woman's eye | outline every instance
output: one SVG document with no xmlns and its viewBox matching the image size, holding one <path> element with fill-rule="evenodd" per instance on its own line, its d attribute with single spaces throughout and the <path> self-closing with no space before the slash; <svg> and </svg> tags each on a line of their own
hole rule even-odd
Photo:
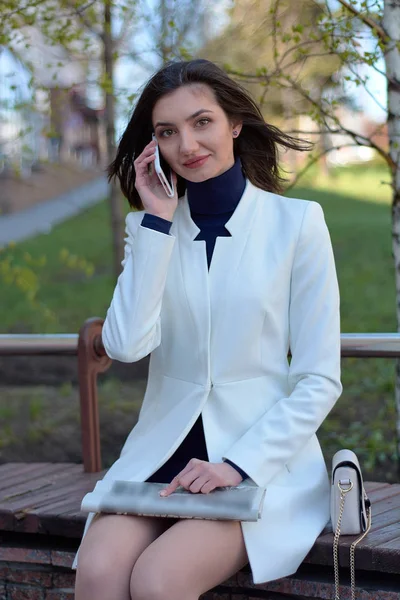
<svg viewBox="0 0 400 600">
<path fill-rule="evenodd" d="M 205 125 L 209 123 L 210 121 L 211 120 L 207 118 L 204 118 L 200 119 L 197 123 L 197 125 Z"/>
<path fill-rule="evenodd" d="M 174 132 L 170 129 L 166 130 L 163 130 L 160 135 L 162 137 L 170 137 L 170 135 Z"/>
</svg>

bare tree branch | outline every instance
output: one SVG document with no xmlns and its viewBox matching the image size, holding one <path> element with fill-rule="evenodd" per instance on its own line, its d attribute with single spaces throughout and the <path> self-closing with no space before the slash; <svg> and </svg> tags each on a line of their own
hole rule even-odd
<svg viewBox="0 0 400 600">
<path fill-rule="evenodd" d="M 383 71 L 376 66 L 376 64 L 372 64 L 374 65 L 370 65 L 377 73 L 381 75 L 386 79 L 389 81 L 391 81 L 390 80 L 386 72 L 384 71 Z"/>
<path fill-rule="evenodd" d="M 303 62 L 304 63 L 311 58 L 320 57 L 334 56 L 332 52 L 330 51 L 328 52 L 324 52 L 309 54 L 305 55 L 300 58 L 289 63 L 280 68 L 283 69 L 289 69 L 296 66 L 299 62 Z"/>
<path fill-rule="evenodd" d="M 374 149 L 381 155 L 391 168 L 395 167 L 393 160 L 388 152 L 367 137 L 343 126 L 338 118 L 334 113 L 330 113 L 324 109 L 321 103 L 314 99 L 308 91 L 307 91 L 290 76 L 288 74 L 284 77 L 286 84 L 280 84 L 282 88 L 290 89 L 294 89 L 315 108 L 326 119 L 333 121 L 342 132 L 353 138 L 357 145 L 367 145 Z M 260 81 L 260 79 L 264 80 L 267 84 L 276 74 L 272 74 L 262 77 L 252 74 L 244 74 L 230 69 L 229 73 L 252 83 L 256 80 Z M 329 130 L 329 123 L 325 123 Z"/>
<path fill-rule="evenodd" d="M 24 6 L 21 7 L 21 6 L 13 10 L 9 10 L 9 11 L 1 15 L 1 19 L 4 20 L 8 19 L 13 16 L 17 14 L 22 14 L 28 9 L 36 8 L 42 4 L 44 4 L 49 0 L 37 0 L 34 2 L 30 2 Z"/>
<path fill-rule="evenodd" d="M 82 14 L 89 8 L 97 2 L 97 0 L 88 0 L 90 1 L 86 4 L 80 7 L 75 9 L 76 14 Z"/>
<path fill-rule="evenodd" d="M 84 13 L 78 8 L 74 6 L 74 0 L 66 0 L 67 5 L 73 10 L 72 14 L 78 18 L 78 19 L 86 29 L 98 38 L 103 41 L 104 35 L 104 31 L 98 31 L 93 25 L 86 17 Z"/>
<path fill-rule="evenodd" d="M 273 32 L 272 30 L 273 38 L 273 58 L 276 69 L 278 69 L 278 63 L 277 59 L 278 55 L 277 46 L 277 14 L 279 3 L 280 0 L 276 0 L 276 1 L 273 12 Z"/>
<path fill-rule="evenodd" d="M 302 136 L 307 135 L 322 136 L 320 135 L 324 134 L 328 131 L 320 129 L 307 131 L 302 129 L 296 129 L 286 130 L 285 128 L 285 133 L 291 135 L 298 135 Z M 387 123 L 380 123 L 376 128 L 371 134 L 368 140 L 378 134 L 382 131 L 386 124 Z M 342 129 L 335 129 L 329 128 L 329 134 L 333 136 L 335 135 L 339 135 L 343 136 L 344 132 Z M 366 144 L 362 144 L 368 147 L 372 147 L 370 143 Z M 359 143 L 355 145 L 360 145 Z"/>
<path fill-rule="evenodd" d="M 114 40 L 115 46 L 119 48 L 123 45 L 127 38 L 132 28 L 132 24 L 130 19 L 125 19 L 123 22 L 120 33 L 119 34 Z"/>
<path fill-rule="evenodd" d="M 187 18 L 184 23 L 179 29 L 177 40 L 175 45 L 179 47 L 183 42 L 187 35 L 193 23 L 193 18 L 195 13 L 192 12 L 190 15 L 187 15 Z M 197 11 L 197 15 L 198 15 L 200 11 L 198 9 Z M 192 11 L 195 11 L 195 8 L 193 8 Z M 194 4 L 193 7 L 198 5 Z"/>
<path fill-rule="evenodd" d="M 129 51 L 119 54 L 119 58 L 124 58 L 122 57 L 129 58 L 137 63 L 136 64 L 145 70 L 149 72 L 154 71 L 154 63 L 151 61 L 147 61 L 143 56 L 144 52 Z M 151 50 L 146 53 L 154 54 L 154 50 Z"/>
<path fill-rule="evenodd" d="M 285 77 L 290 85 L 289 87 L 293 87 L 306 99 L 326 118 L 334 121 L 339 128 L 345 133 L 354 139 L 357 145 L 367 145 L 376 150 L 385 160 L 392 167 L 394 167 L 394 163 L 388 152 L 387 153 L 384 149 L 367 137 L 343 126 L 338 118 L 333 113 L 329 113 L 324 109 L 322 105 L 312 98 L 310 94 L 288 76 Z"/>
<path fill-rule="evenodd" d="M 310 40 L 308 41 L 303 41 L 287 49 L 282 55 L 280 59 L 280 64 L 282 64 L 283 60 L 290 54 L 295 51 L 299 49 L 309 45 L 313 45 L 317 44 L 320 40 Z"/>
<path fill-rule="evenodd" d="M 310 168 L 314 164 L 318 162 L 321 158 L 334 150 L 340 150 L 343 148 L 355 147 L 359 147 L 359 144 L 355 143 L 354 144 L 348 143 L 350 144 L 344 144 L 323 150 L 317 155 L 309 160 L 307 165 L 301 170 L 297 174 L 291 182 L 285 189 L 285 192 L 293 188 L 297 184 L 300 179 Z"/>
<path fill-rule="evenodd" d="M 385 43 L 388 41 L 388 37 L 384 29 L 373 19 L 363 14 L 352 5 L 345 0 L 338 0 L 342 6 L 343 6 L 350 12 L 359 19 L 371 29 L 375 30 L 381 41 Z"/>
<path fill-rule="evenodd" d="M 364 81 L 363 83 L 363 87 L 366 92 L 380 109 L 382 110 L 387 114 L 388 112 L 387 107 L 383 106 L 379 101 L 377 97 L 368 89 L 367 85 Z M 349 62 L 348 67 L 353 74 L 357 77 L 359 77 L 359 75 L 353 70 L 353 66 Z"/>
</svg>

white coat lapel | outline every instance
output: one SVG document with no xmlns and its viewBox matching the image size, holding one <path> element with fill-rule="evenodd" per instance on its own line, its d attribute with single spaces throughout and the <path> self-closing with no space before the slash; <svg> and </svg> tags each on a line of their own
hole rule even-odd
<svg viewBox="0 0 400 600">
<path fill-rule="evenodd" d="M 211 311 L 211 318 L 213 325 L 213 336 L 218 334 L 217 326 L 223 317 L 226 301 L 233 292 L 233 286 L 237 284 L 237 278 L 241 261 L 257 213 L 258 205 L 257 200 L 258 192 L 247 179 L 246 187 L 241 199 L 232 216 L 226 224 L 226 228 L 230 233 L 232 237 L 218 237 L 216 242 L 210 267 L 209 276 Z"/>
<path fill-rule="evenodd" d="M 191 217 L 186 195 L 180 199 L 178 209 L 171 230 L 171 234 L 175 234 L 177 238 L 178 253 L 181 267 L 183 284 L 192 318 L 200 342 L 209 339 L 210 331 L 210 312 L 209 279 L 205 241 L 194 241 L 200 231 Z"/>
<path fill-rule="evenodd" d="M 258 207 L 257 199 L 259 191 L 247 180 L 246 187 L 241 199 L 232 216 L 226 224 L 226 228 L 230 233 L 232 237 L 218 237 L 214 249 L 210 267 L 208 271 L 205 241 L 195 239 L 200 231 L 192 219 L 186 193 L 179 201 L 179 207 L 170 233 L 177 235 L 179 257 L 181 264 L 184 285 L 191 313 L 199 335 L 199 339 L 209 339 L 211 331 L 211 319 L 213 324 L 213 335 L 217 334 L 215 327 L 223 314 L 225 302 L 235 281 L 246 244 L 256 216 Z"/>
</svg>

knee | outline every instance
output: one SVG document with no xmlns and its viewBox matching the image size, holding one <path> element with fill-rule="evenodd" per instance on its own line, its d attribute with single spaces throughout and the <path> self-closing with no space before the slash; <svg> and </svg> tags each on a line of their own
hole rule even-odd
<svg viewBox="0 0 400 600">
<path fill-rule="evenodd" d="M 75 596 L 75 600 L 83 600 L 89 598 L 103 598 L 107 589 L 109 589 L 118 572 L 118 566 L 105 548 L 86 548 L 82 547 L 79 552 L 76 576 Z"/>
<path fill-rule="evenodd" d="M 95 556 L 90 557 L 81 549 L 79 553 L 79 560 L 76 573 L 75 599 L 84 598 L 84 593 L 88 593 L 89 590 L 94 592 L 97 586 L 101 586 L 103 577 L 99 563 Z"/>
<path fill-rule="evenodd" d="M 130 592 L 132 600 L 187 600 L 191 595 L 187 593 L 183 595 L 179 588 L 179 583 L 173 573 L 167 573 L 165 569 L 161 565 L 152 563 L 146 559 L 139 558 L 132 571 L 130 582 Z"/>
<path fill-rule="evenodd" d="M 133 569 L 130 581 L 130 592 L 132 600 L 169 600 L 169 596 L 165 593 L 165 589 L 163 589 L 163 585 L 162 578 L 151 569 L 140 568 L 139 559 Z"/>
</svg>

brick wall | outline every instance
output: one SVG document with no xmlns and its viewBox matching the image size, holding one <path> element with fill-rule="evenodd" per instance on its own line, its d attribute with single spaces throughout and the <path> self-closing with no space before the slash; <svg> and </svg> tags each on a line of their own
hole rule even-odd
<svg viewBox="0 0 400 600">
<path fill-rule="evenodd" d="M 70 570 L 76 552 L 61 549 L 44 549 L 33 546 L 29 548 L 20 543 L 8 544 L 3 541 L 0 534 L 0 600 L 74 600 L 75 571 Z M 221 586 L 218 591 L 210 592 L 203 595 L 201 600 L 248 600 L 257 599 L 274 600 L 288 598 L 303 600 L 331 600 L 334 596 L 333 573 L 332 568 L 323 568 L 318 573 L 310 566 L 306 568 L 310 573 L 302 572 L 290 577 L 254 586 L 250 573 L 246 570 L 241 571 Z M 367 578 L 364 573 L 358 571 L 356 596 L 358 600 L 400 600 L 400 576 L 387 574 L 368 574 Z M 344 569 L 340 594 L 341 600 L 351 600 L 348 572 Z"/>
<path fill-rule="evenodd" d="M 0 550 L 0 600 L 74 600 L 75 572 L 70 569 L 74 555 L 73 552 L 2 546 Z"/>
<path fill-rule="evenodd" d="M 0 600 L 74 600 L 75 571 L 71 570 L 71 567 L 75 553 L 66 551 L 18 547 L 14 546 L 0 545 Z M 206 593 L 201 600 L 231 600 L 231 594 Z M 235 600 L 245 600 L 248 596 L 234 596 Z"/>
</svg>

